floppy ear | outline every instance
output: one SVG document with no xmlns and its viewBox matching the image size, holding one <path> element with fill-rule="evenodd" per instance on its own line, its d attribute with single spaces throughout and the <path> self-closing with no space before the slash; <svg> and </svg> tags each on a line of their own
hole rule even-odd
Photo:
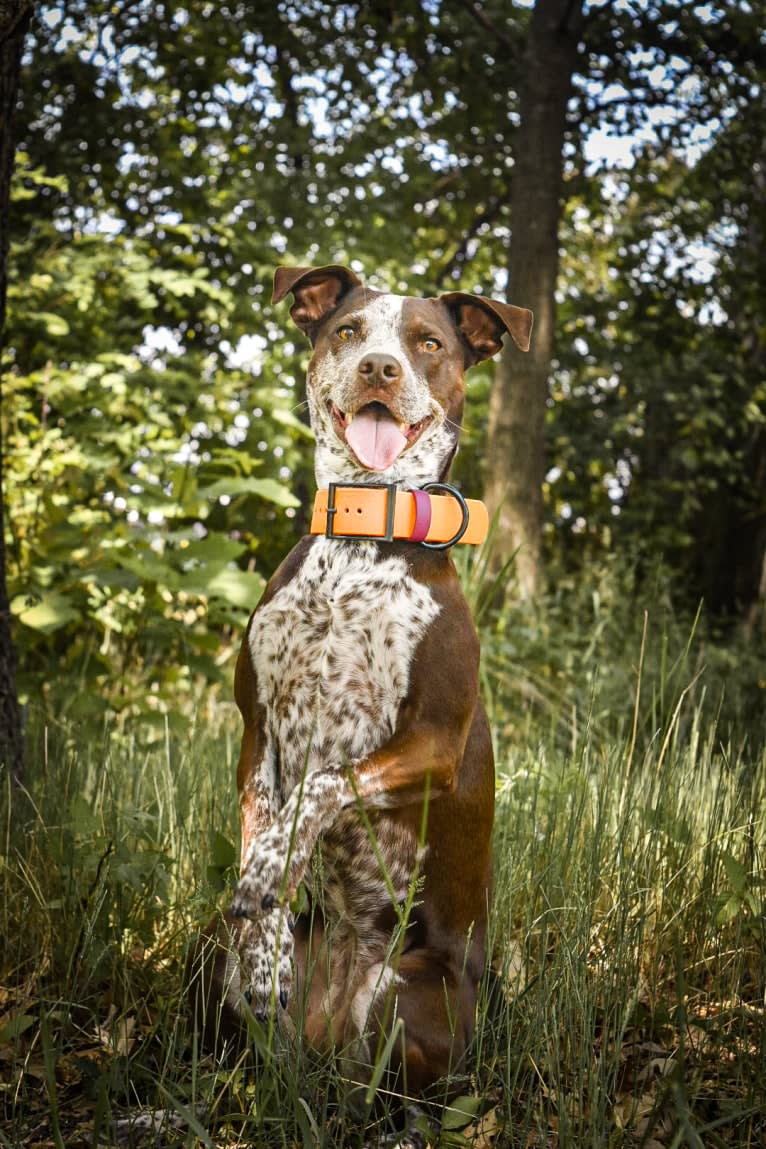
<svg viewBox="0 0 766 1149">
<path fill-rule="evenodd" d="M 327 315 L 331 313 L 350 290 L 362 283 L 352 270 L 340 265 L 329 265 L 317 268 L 293 267 L 279 267 L 275 270 L 272 303 L 278 303 L 289 293 L 293 293 L 294 301 L 290 314 L 296 324 L 314 343 L 318 327 Z"/>
<path fill-rule="evenodd" d="M 528 352 L 534 313 L 527 309 L 464 292 L 450 292 L 439 297 L 452 312 L 457 327 L 469 349 L 469 366 L 492 356 L 501 350 L 503 334 L 507 331 L 520 350 Z"/>
</svg>

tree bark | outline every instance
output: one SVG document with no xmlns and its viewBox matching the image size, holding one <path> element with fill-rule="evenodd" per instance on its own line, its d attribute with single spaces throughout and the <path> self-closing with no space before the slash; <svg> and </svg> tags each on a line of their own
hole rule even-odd
<svg viewBox="0 0 766 1149">
<path fill-rule="evenodd" d="M 737 588 L 739 604 L 747 604 L 750 629 L 756 624 L 766 633 L 766 493 L 766 432 L 761 425 L 754 433 L 745 458 L 744 476 L 755 495 L 754 503 L 740 521 L 741 549 L 737 566 Z M 759 155 L 750 168 L 752 194 L 749 224 L 745 234 L 741 274 L 760 284 L 762 280 L 766 239 L 766 140 L 762 140 Z M 754 292 L 754 304 L 745 321 L 744 345 L 754 396 L 766 373 L 766 310 L 761 293 Z"/>
<path fill-rule="evenodd" d="M 18 0 L 0 0 L 0 767 L 10 771 L 15 782 L 21 782 L 23 767 L 23 746 L 16 680 L 16 660 L 12 634 L 10 608 L 6 585 L 3 473 L 4 469 L 2 433 L 2 379 L 4 368 L 7 275 L 6 271 L 9 243 L 10 186 L 14 160 L 15 144 L 13 132 L 21 62 L 25 38 L 33 10 L 33 4 Z"/>
<path fill-rule="evenodd" d="M 545 465 L 544 438 L 547 384 L 552 358 L 555 317 L 555 292 L 558 270 L 558 235 L 563 185 L 563 144 L 582 21 L 582 0 L 538 0 L 531 15 L 525 53 L 511 191 L 511 237 L 508 300 L 532 309 L 535 317 L 531 349 L 525 354 L 508 344 L 499 363 L 490 403 L 488 437 L 488 463 L 485 496 L 491 512 L 498 514 L 494 540 L 494 562 L 498 568 L 516 552 L 516 569 L 521 596 L 532 599 L 540 589 L 542 572 L 543 484 Z"/>
</svg>

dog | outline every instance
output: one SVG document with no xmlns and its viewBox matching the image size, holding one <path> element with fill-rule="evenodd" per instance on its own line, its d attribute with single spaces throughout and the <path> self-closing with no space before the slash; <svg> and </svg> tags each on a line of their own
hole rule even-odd
<svg viewBox="0 0 766 1149">
<path fill-rule="evenodd" d="M 235 672 L 235 697 L 245 723 L 237 774 L 241 822 L 241 871 L 231 910 L 213 939 L 215 958 L 202 979 L 208 1016 L 215 999 L 234 1028 L 248 1005 L 258 1020 L 287 1025 L 298 1017 L 304 1042 L 343 1051 L 357 1080 L 368 1080 L 375 1057 L 385 1047 L 390 1081 L 403 1093 L 423 1095 L 434 1081 L 460 1066 L 471 1039 L 479 981 L 485 964 L 494 805 L 494 765 L 489 726 L 478 688 L 479 644 L 449 551 L 452 546 L 481 542 L 487 531 L 487 510 L 446 483 L 461 429 L 465 370 L 499 351 L 506 332 L 520 349 L 528 351 L 533 314 L 525 308 L 458 291 L 431 298 L 404 297 L 368 289 L 347 266 L 277 268 L 272 301 L 292 295 L 291 318 L 313 346 L 306 388 L 315 448 L 317 495 L 309 533 L 277 569 L 248 625 Z"/>
</svg>

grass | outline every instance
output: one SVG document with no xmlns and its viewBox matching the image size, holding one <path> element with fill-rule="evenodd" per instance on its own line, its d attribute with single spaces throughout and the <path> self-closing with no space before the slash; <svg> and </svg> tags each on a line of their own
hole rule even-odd
<svg viewBox="0 0 766 1149">
<path fill-rule="evenodd" d="M 601 599 L 484 619 L 484 682 L 495 729 L 498 774 L 491 968 L 483 986 L 472 1060 L 453 1106 L 426 1111 L 430 1142 L 442 1146 L 756 1146 L 766 1144 L 765 942 L 766 761 L 761 727 L 741 720 L 744 694 L 754 687 L 749 663 L 677 624 L 655 599 L 649 619 L 631 605 L 622 619 L 601 593 Z M 184 955 L 196 928 L 230 894 L 236 859 L 234 772 L 238 727 L 231 705 L 212 703 L 184 738 L 144 741 L 141 729 L 87 731 L 50 725 L 32 732 L 28 799 L 5 802 L 0 890 L 0 1146 L 101 1146 L 121 1144 L 311 1146 L 373 1144 L 382 1125 L 360 1120 L 345 1107 L 339 1065 L 257 1031 L 251 1052 L 233 1067 L 222 1067 L 197 1049 L 180 987 Z"/>
</svg>

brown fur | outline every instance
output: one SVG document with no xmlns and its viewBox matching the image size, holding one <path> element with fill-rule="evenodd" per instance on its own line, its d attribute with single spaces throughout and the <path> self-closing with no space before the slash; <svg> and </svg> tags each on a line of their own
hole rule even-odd
<svg viewBox="0 0 766 1149">
<path fill-rule="evenodd" d="M 238 769 L 242 839 L 242 873 L 231 913 L 209 928 L 193 960 L 197 1004 L 207 1035 L 239 1040 L 243 987 L 253 996 L 256 1017 L 274 1008 L 285 1025 L 294 1020 L 311 1046 L 343 1050 L 354 1080 L 363 1079 L 395 1018 L 403 1022 L 403 1040 L 393 1048 L 389 1072 L 400 1088 L 417 1094 L 462 1063 L 473 1029 L 477 990 L 486 955 L 487 910 L 491 883 L 490 843 L 494 806 L 494 771 L 489 728 L 478 690 L 479 643 L 449 555 L 406 543 L 374 544 L 304 538 L 275 573 L 249 625 L 237 664 L 235 694 L 245 724 Z M 399 421 L 424 398 L 446 417 L 397 461 L 397 476 L 410 466 L 436 479 L 448 473 L 463 407 L 464 368 L 498 349 L 504 329 L 528 345 L 529 312 L 453 292 L 439 300 L 407 300 L 376 311 L 383 328 L 398 314 L 403 343 L 382 358 L 369 355 L 332 402 L 353 411 L 366 402 L 383 403 Z M 312 416 L 326 466 L 344 468 L 348 450 L 331 429 L 323 388 L 335 388 L 334 333 L 346 319 L 365 340 L 366 307 L 380 294 L 366 291 L 346 268 L 321 269 L 281 269 L 276 278 L 275 299 L 294 292 L 293 317 L 316 346 L 309 375 Z M 421 881 L 405 934 L 390 954 L 399 914 L 390 892 L 402 901 L 414 872 Z M 285 902 L 305 880 L 311 905 L 292 924 Z M 438 334 L 438 354 L 420 350 L 425 336 Z M 324 883 L 312 880 L 312 858 L 321 860 Z M 239 972 L 231 954 L 237 947 L 242 958 Z M 424 850 L 418 858 L 418 843 L 425 822 Z M 374 830 L 374 849 L 365 822 Z"/>
</svg>

